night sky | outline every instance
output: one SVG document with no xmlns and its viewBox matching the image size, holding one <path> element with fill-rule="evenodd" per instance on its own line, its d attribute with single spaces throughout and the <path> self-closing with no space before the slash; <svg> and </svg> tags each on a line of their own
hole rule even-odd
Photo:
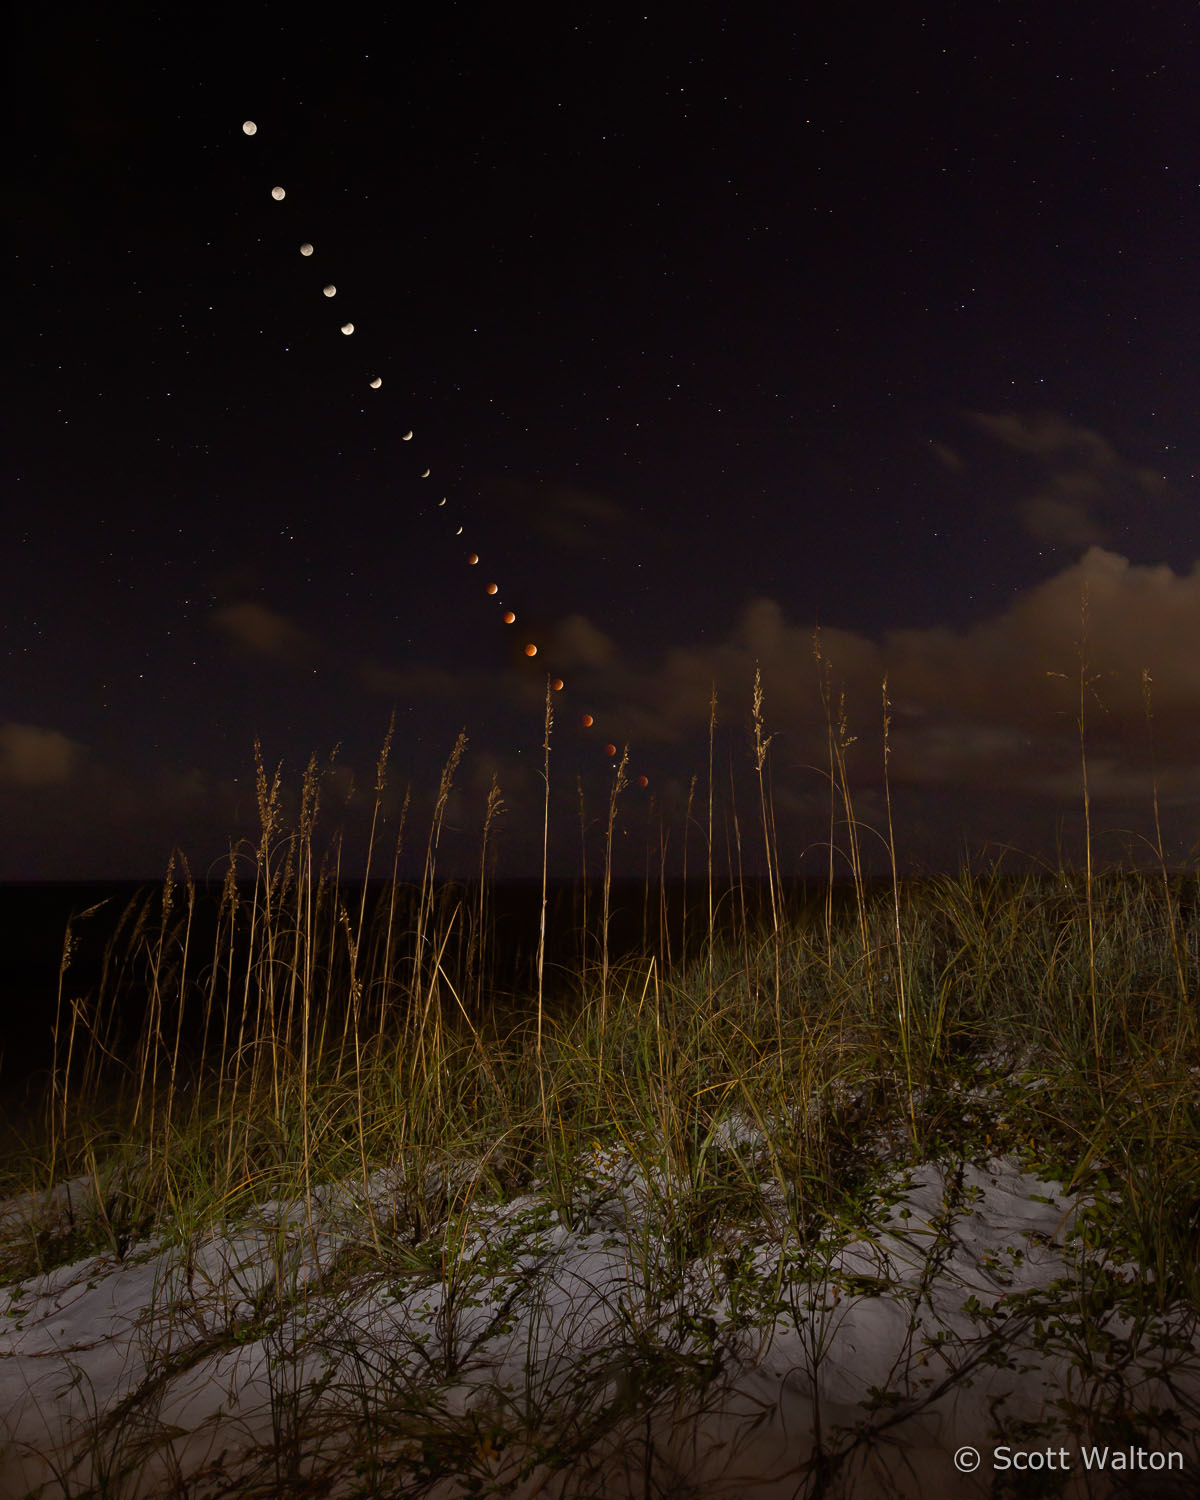
<svg viewBox="0 0 1200 1500">
<path fill-rule="evenodd" d="M 902 861 L 932 869 L 1001 843 L 1050 858 L 1080 827 L 1079 646 L 1086 585 L 1089 773 L 1096 829 L 1150 832 L 1155 778 L 1171 858 L 1192 852 L 1200 829 L 1200 701 L 1198 47 L 1194 4 L 1038 6 L 977 2 L 952 6 L 671 8 L 473 6 L 330 8 L 311 26 L 292 6 L 254 7 L 252 23 L 187 8 L 21 7 L 12 80 L 9 388 L 0 625 L 0 880 L 154 877 L 178 842 L 200 875 L 238 838 L 254 840 L 253 738 L 290 781 L 340 743 L 324 806 L 357 849 L 370 816 L 377 754 L 394 709 L 388 837 L 409 782 L 413 846 L 421 850 L 440 768 L 462 727 L 470 736 L 443 838 L 443 869 L 473 869 L 493 770 L 508 806 L 495 831 L 500 876 L 539 869 L 546 673 L 560 674 L 551 759 L 555 867 L 569 874 L 579 849 L 578 775 L 590 820 L 606 816 L 609 742 L 630 747 L 621 836 L 631 870 L 663 814 L 677 861 L 690 778 L 702 822 L 711 685 L 718 689 L 717 775 L 749 833 L 757 813 L 747 721 L 758 663 L 783 866 L 819 878 L 825 871 L 827 737 L 811 643 L 816 625 L 845 702 L 858 813 L 882 821 L 882 677 L 892 700 L 889 771 Z M 1153 743 L 1144 716 L 1143 668 L 1152 677 Z"/>
</svg>

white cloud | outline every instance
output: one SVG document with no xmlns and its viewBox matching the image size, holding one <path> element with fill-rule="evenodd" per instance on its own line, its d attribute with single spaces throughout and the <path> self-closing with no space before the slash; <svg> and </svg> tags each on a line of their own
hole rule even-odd
<svg viewBox="0 0 1200 1500">
<path fill-rule="evenodd" d="M 66 784 L 76 777 L 87 756 L 86 747 L 56 730 L 40 726 L 7 722 L 0 726 L 0 785 L 28 788 Z"/>
<path fill-rule="evenodd" d="M 1160 499 L 1169 492 L 1165 479 L 1153 470 L 1128 463 L 1102 434 L 1051 412 L 1028 417 L 1014 413 L 972 413 L 972 423 L 1002 445 L 1030 461 L 1034 472 L 1032 492 L 1017 502 L 1017 513 L 1027 533 L 1039 542 L 1079 550 L 1109 542 L 1116 523 L 1151 500 Z"/>
<path fill-rule="evenodd" d="M 295 665 L 306 664 L 318 654 L 318 644 L 311 634 L 286 615 L 254 600 L 224 605 L 214 611 L 211 622 L 235 644 L 255 655 Z"/>
</svg>

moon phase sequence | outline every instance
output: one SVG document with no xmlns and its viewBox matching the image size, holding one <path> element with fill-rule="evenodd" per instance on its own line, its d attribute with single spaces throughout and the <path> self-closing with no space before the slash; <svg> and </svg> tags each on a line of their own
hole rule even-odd
<svg viewBox="0 0 1200 1500">
<path fill-rule="evenodd" d="M 501 611 L 500 617 L 504 624 L 510 626 L 516 623 L 517 614 L 499 599 L 499 584 L 489 580 L 484 589 L 485 594 L 496 599 Z M 318 290 L 327 301 L 339 296 L 339 288 L 336 282 L 321 280 Z M 379 374 L 367 370 L 363 378 L 368 389 L 379 391 L 384 381 Z M 306 240 L 299 244 L 299 254 L 307 260 L 318 253 L 316 243 Z M 257 122 L 248 119 L 242 123 L 241 131 L 248 138 L 257 137 L 259 130 Z M 563 677 L 548 674 L 547 683 L 549 691 L 561 692 L 565 686 Z M 270 188 L 270 198 L 276 202 L 282 202 L 288 197 L 285 186 L 276 184 Z M 539 643 L 529 640 L 523 647 L 524 658 L 533 659 L 539 655 Z M 591 730 L 595 725 L 594 714 L 584 711 L 577 720 L 582 728 Z M 348 337 L 355 334 L 358 324 L 347 319 L 339 324 L 341 334 Z M 480 553 L 466 550 L 463 554 L 465 565 L 475 567 L 481 562 Z M 607 742 L 602 751 L 611 762 L 618 755 L 615 742 Z M 418 478 L 427 479 L 432 476 L 432 465 L 413 470 Z M 646 788 L 649 780 L 644 774 L 633 779 L 639 787 Z M 402 441 L 411 441 L 415 435 L 411 429 L 401 435 Z M 448 497 L 444 495 L 437 503 L 437 509 L 446 508 Z M 458 538 L 463 532 L 463 524 L 458 524 L 453 534 Z"/>
</svg>

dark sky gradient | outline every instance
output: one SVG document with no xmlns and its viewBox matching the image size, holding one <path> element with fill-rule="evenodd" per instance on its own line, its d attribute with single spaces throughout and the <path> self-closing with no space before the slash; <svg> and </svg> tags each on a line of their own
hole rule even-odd
<svg viewBox="0 0 1200 1500">
<path fill-rule="evenodd" d="M 1153 781 L 1140 674 L 1154 677 L 1154 750 L 1165 837 L 1174 858 L 1194 848 L 1198 826 L 1200 331 L 1197 26 L 1191 3 L 1079 8 L 976 4 L 937 7 L 752 6 L 738 13 L 566 6 L 549 25 L 528 10 L 444 4 L 365 22 L 344 6 L 310 28 L 288 7 L 256 7 L 252 22 L 147 8 L 23 7 L 17 42 L 11 366 L 0 691 L 0 879 L 153 876 L 177 840 L 201 871 L 235 838 L 254 838 L 252 738 L 289 777 L 342 744 L 325 804 L 359 848 L 388 714 L 396 712 L 389 815 L 411 780 L 415 845 L 457 730 L 471 736 L 451 807 L 443 867 L 471 869 L 493 769 L 509 806 L 499 830 L 499 874 L 537 869 L 544 673 L 561 672 L 552 760 L 556 864 L 567 873 L 578 849 L 576 773 L 598 818 L 610 783 L 605 741 L 631 746 L 623 836 L 635 868 L 651 821 L 665 809 L 678 855 L 689 778 L 706 776 L 710 685 L 720 693 L 719 775 L 752 795 L 746 728 L 755 663 L 760 663 L 784 867 L 823 873 L 825 729 L 810 641 L 816 623 L 847 703 L 859 813 L 881 819 L 881 681 L 887 671 L 893 708 L 890 772 L 902 858 L 937 866 L 990 842 L 1047 854 L 1079 824 L 1078 682 L 1081 593 L 1089 591 L 1089 754 L 1099 827 L 1149 830 Z M 510 631 L 481 587 L 493 576 L 520 619 Z"/>
</svg>

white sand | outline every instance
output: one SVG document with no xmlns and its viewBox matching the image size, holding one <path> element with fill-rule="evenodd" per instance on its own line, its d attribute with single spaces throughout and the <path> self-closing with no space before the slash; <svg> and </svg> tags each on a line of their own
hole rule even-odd
<svg viewBox="0 0 1200 1500">
<path fill-rule="evenodd" d="M 899 1178 L 894 1202 L 878 1205 L 875 1231 L 804 1253 L 761 1224 L 674 1279 L 652 1206 L 671 1185 L 648 1186 L 627 1155 L 596 1153 L 588 1202 L 567 1225 L 539 1195 L 472 1211 L 443 1277 L 439 1266 L 382 1273 L 354 1250 L 371 1242 L 359 1192 L 326 1189 L 315 1197 L 311 1233 L 303 1205 L 266 1205 L 252 1222 L 189 1244 L 141 1243 L 116 1256 L 93 1256 L 0 1292 L 0 1495 L 154 1497 L 361 1493 L 351 1465 L 337 1462 L 351 1423 L 373 1413 L 384 1495 L 465 1495 L 464 1462 L 494 1495 L 678 1495 L 786 1497 L 820 1493 L 811 1463 L 819 1445 L 836 1457 L 825 1496 L 991 1495 L 1003 1455 L 1064 1474 L 1066 1495 L 1194 1495 L 1200 1403 L 1200 1339 L 1178 1318 L 1181 1350 L 1165 1349 L 1166 1322 L 1141 1328 L 1112 1312 L 1081 1313 L 1074 1201 L 1004 1160 L 964 1166 L 951 1182 L 933 1165 Z M 1082 1446 L 1097 1441 L 1083 1413 L 1121 1389 L 1121 1404 L 1178 1412 L 1179 1432 L 1110 1449 L 1105 1470 L 1086 1472 Z M 309 1490 L 277 1479 L 273 1456 L 302 1448 L 295 1471 L 327 1477 Z M 402 1420 L 409 1434 L 442 1436 L 416 1471 L 395 1435 Z M 537 1442 L 575 1453 L 570 1479 L 538 1459 Z M 395 1170 L 370 1182 L 381 1223 L 399 1184 Z M 975 1475 L 957 1472 L 952 1455 L 967 1443 L 983 1453 Z M 29 1199 L 3 1205 L 0 1224 L 49 1210 Z M 1177 1462 L 1189 1464 L 1185 1475 L 1127 1466 Z M 371 1451 L 360 1427 L 355 1452 Z M 509 1434 L 497 1452 L 493 1429 Z"/>
</svg>

